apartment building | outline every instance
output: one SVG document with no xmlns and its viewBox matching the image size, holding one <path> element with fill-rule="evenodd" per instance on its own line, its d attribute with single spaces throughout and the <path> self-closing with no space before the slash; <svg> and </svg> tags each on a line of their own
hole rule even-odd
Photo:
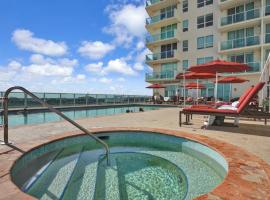
<svg viewBox="0 0 270 200">
<path fill-rule="evenodd" d="M 146 62 L 154 71 L 146 74 L 145 78 L 148 83 L 161 83 L 167 87 L 159 90 L 160 95 L 171 96 L 178 94 L 182 95 L 183 89 L 180 85 L 180 81 L 174 78 L 179 73 L 187 70 L 189 66 L 205 63 L 218 58 L 221 59 L 243 63 L 247 63 L 252 69 L 235 75 L 251 80 L 247 83 L 231 85 L 227 84 L 220 84 L 218 88 L 218 97 L 228 100 L 230 92 L 234 98 L 240 96 L 245 88 L 256 83 L 259 79 L 261 70 L 270 51 L 270 0 L 146 0 L 146 10 L 150 17 L 146 19 L 146 28 L 148 32 L 146 39 L 146 46 L 150 49 L 152 53 L 146 56 Z M 214 85 L 210 80 L 207 84 L 207 89 L 201 90 L 201 95 L 214 96 Z"/>
</svg>

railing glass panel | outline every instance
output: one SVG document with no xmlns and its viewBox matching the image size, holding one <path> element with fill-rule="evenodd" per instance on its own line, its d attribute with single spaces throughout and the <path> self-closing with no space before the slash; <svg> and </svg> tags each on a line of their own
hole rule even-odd
<svg viewBox="0 0 270 200">
<path fill-rule="evenodd" d="M 239 48 L 243 47 L 256 45 L 260 44 L 260 36 L 251 36 L 253 37 L 249 37 L 237 39 L 225 41 L 221 42 L 221 47 L 220 45 L 221 50 L 226 50 L 230 49 Z"/>
<path fill-rule="evenodd" d="M 232 15 L 231 15 L 224 17 L 221 18 L 221 26 L 223 26 L 236 23 L 257 18 L 261 17 L 260 16 L 260 9 L 252 9 L 254 10 L 250 10 L 243 12 Z"/>
</svg>

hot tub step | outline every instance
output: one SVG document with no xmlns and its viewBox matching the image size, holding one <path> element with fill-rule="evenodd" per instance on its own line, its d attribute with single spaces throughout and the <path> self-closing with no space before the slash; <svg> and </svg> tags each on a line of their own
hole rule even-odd
<svg viewBox="0 0 270 200">
<path fill-rule="evenodd" d="M 104 157 L 99 161 L 97 173 L 96 183 L 94 200 L 105 199 L 120 199 L 118 179 L 118 171 L 116 161 L 115 159 L 112 155 L 110 158 L 110 165 L 108 166 L 107 164 L 106 157 Z"/>
<path fill-rule="evenodd" d="M 79 159 L 80 155 L 82 151 L 82 147 L 75 147 L 77 148 L 69 149 L 64 149 L 57 157 L 41 176 L 37 179 L 35 183 L 29 188 L 28 193 L 38 198 L 39 199 L 60 199 L 61 195 L 63 192 L 68 182 Z"/>
<path fill-rule="evenodd" d="M 93 199 L 94 195 L 95 185 L 97 177 L 98 159 L 100 155 L 102 152 L 102 150 L 94 150 L 90 151 L 84 151 L 81 156 L 76 167 L 68 185 L 67 186 L 65 191 L 62 197 L 62 199 L 70 199 L 74 200 L 77 199 L 84 200 L 89 199 Z"/>
</svg>

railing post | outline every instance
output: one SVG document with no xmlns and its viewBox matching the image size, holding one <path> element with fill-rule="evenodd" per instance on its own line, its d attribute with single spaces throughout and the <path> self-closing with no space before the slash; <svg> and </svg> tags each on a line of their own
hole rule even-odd
<svg viewBox="0 0 270 200">
<path fill-rule="evenodd" d="M 59 106 L 62 106 L 62 93 L 59 93 L 60 97 L 59 95 Z"/>
<path fill-rule="evenodd" d="M 73 95 L 73 106 L 75 107 L 76 106 L 75 93 Z"/>
<path fill-rule="evenodd" d="M 24 93 L 24 108 L 27 108 L 27 94 Z"/>
<path fill-rule="evenodd" d="M 8 98 L 6 96 L 8 95 L 5 95 L 3 101 L 4 119 L 4 125 L 3 123 L 4 129 L 4 144 L 9 144 L 8 137 Z"/>
</svg>

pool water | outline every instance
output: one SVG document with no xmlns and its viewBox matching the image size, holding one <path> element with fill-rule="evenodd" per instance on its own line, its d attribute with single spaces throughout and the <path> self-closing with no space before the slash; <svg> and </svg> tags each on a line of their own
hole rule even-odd
<svg viewBox="0 0 270 200">
<path fill-rule="evenodd" d="M 65 115 L 72 119 L 88 118 L 102 116 L 116 115 L 119 114 L 124 113 L 128 110 L 132 112 L 139 112 L 140 108 L 143 108 L 144 111 L 153 110 L 157 110 L 165 107 L 155 106 L 129 106 L 113 107 L 109 106 L 111 107 L 94 108 L 75 110 L 77 109 L 66 111 L 62 111 Z M 50 112 L 42 112 L 28 113 L 22 114 L 24 113 L 20 112 L 17 114 L 9 114 L 9 126 L 13 126 L 28 125 L 38 124 L 50 122 L 61 121 L 62 119 L 61 117 L 54 113 Z M 3 118 L 4 117 L 0 116 L 0 124 L 3 124 Z"/>
<path fill-rule="evenodd" d="M 88 199 L 97 200 L 102 199 L 107 200 L 124 200 L 128 199 L 149 200 L 159 199 L 170 200 L 181 200 L 192 199 L 198 196 L 209 192 L 222 182 L 227 172 L 227 164 L 224 158 L 213 150 L 201 144 L 182 138 L 153 133 L 141 132 L 121 132 L 117 133 L 104 133 L 109 137 L 106 141 L 110 147 L 110 164 L 107 166 L 107 161 L 104 155 L 104 151 L 97 143 L 87 136 L 81 136 L 62 140 L 48 144 L 26 154 L 18 160 L 12 169 L 12 179 L 17 186 L 27 193 L 39 199 L 76 199 L 80 200 Z"/>
</svg>

